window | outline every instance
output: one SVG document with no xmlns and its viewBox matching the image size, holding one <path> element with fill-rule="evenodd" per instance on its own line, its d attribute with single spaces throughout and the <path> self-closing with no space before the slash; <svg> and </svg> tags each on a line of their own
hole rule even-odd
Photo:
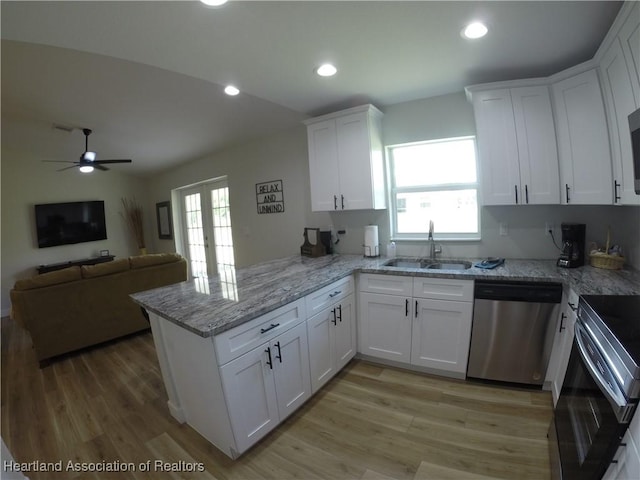
<svg viewBox="0 0 640 480">
<path fill-rule="evenodd" d="M 441 240 L 452 239 L 480 239 L 480 225 L 475 141 L 475 137 L 462 137 L 393 146 L 387 148 L 389 167 L 389 188 L 391 199 L 391 227 L 392 237 L 397 240 L 427 239 L 429 222 L 434 221 L 434 237 Z"/>
</svg>

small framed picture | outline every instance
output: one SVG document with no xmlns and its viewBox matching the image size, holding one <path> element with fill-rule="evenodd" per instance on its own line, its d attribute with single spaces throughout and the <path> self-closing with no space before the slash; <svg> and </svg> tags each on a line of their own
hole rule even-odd
<svg viewBox="0 0 640 480">
<path fill-rule="evenodd" d="M 111 254 L 109 254 L 109 250 L 100 250 L 100 257 L 107 257 Z"/>
</svg>

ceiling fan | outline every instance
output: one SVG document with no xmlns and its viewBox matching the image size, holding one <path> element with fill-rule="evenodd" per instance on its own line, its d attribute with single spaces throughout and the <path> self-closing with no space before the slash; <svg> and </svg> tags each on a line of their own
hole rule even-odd
<svg viewBox="0 0 640 480">
<path fill-rule="evenodd" d="M 74 165 L 57 170 L 61 171 L 73 168 L 78 167 L 82 173 L 89 173 L 96 169 L 106 171 L 109 169 L 103 164 L 127 163 L 131 163 L 132 159 L 118 159 L 98 160 L 96 159 L 97 155 L 95 151 L 89 151 L 88 144 L 88 139 L 93 130 L 85 128 L 82 130 L 85 136 L 85 150 L 80 157 L 78 161 L 44 160 L 46 162 L 67 163 L 71 163 Z"/>
</svg>

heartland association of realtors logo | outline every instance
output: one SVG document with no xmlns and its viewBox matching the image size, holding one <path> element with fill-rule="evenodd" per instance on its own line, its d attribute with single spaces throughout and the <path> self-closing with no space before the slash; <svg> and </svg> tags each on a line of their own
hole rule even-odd
<svg viewBox="0 0 640 480">
<path fill-rule="evenodd" d="M 275 180 L 256 184 L 256 188 L 257 210 L 258 214 L 280 213 L 284 212 L 283 183 L 282 180 Z"/>
</svg>

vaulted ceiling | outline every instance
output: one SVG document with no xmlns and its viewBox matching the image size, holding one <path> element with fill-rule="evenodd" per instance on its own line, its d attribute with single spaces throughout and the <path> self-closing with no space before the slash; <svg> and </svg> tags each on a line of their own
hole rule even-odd
<svg viewBox="0 0 640 480">
<path fill-rule="evenodd" d="M 133 165 L 114 165 L 114 170 L 147 175 L 240 142 L 297 125 L 309 116 L 370 101 L 383 109 L 387 105 L 459 91 L 471 84 L 548 75 L 591 58 L 619 10 L 621 2 L 599 1 L 432 2 L 428 1 L 283 2 L 235 0 L 220 8 L 209 8 L 196 1 L 86 2 L 2 2 L 2 149 L 27 151 L 33 158 L 76 160 L 85 148 L 81 127 L 93 128 L 90 145 L 103 158 L 134 158 Z M 480 19 L 490 27 L 487 37 L 472 42 L 461 37 L 460 31 L 467 22 Z M 318 78 L 313 69 L 327 60 L 339 67 L 337 76 Z M 226 84 L 235 84 L 242 92 L 234 98 L 222 93 Z M 77 128 L 70 133 L 53 128 L 53 124 Z"/>
</svg>

